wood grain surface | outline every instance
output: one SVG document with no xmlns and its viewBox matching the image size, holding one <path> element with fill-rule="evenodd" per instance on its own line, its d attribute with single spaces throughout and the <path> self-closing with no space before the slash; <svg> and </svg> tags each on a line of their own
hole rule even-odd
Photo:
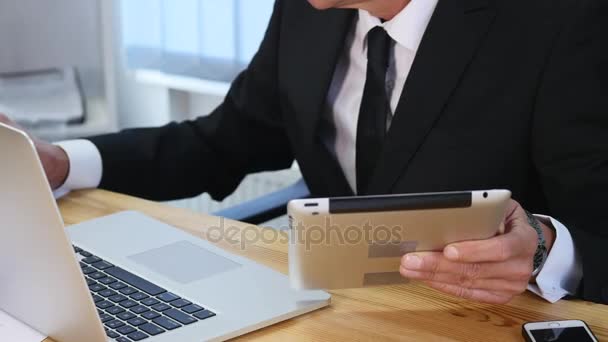
<svg viewBox="0 0 608 342">
<path fill-rule="evenodd" d="M 237 340 L 292 341 L 466 341 L 470 342 L 509 341 L 522 341 L 521 326 L 524 322 L 552 320 L 579 319 L 586 321 L 601 341 L 608 340 L 608 306 L 576 300 L 562 300 L 555 304 L 551 304 L 529 293 L 520 296 L 508 305 L 487 305 L 464 301 L 438 292 L 418 283 L 413 282 L 405 285 L 332 291 L 332 306 L 243 336 Z M 287 274 L 287 241 L 284 233 L 170 207 L 157 203 L 99 190 L 93 190 L 73 193 L 58 203 L 66 225 L 72 224 L 126 210 L 136 210 L 210 241 L 232 253 L 242 255 L 283 273 Z M 231 227 L 238 233 L 223 237 L 215 228 L 222 224 L 224 228 Z M 245 282 L 242 286 L 257 286 Z"/>
</svg>

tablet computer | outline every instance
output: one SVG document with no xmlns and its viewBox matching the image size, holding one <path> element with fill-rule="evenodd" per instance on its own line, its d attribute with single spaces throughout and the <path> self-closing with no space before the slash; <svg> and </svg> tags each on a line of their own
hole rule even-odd
<svg viewBox="0 0 608 342">
<path fill-rule="evenodd" d="M 476 191 L 351 197 L 303 199 L 290 201 L 288 207 L 290 226 L 289 259 L 289 274 L 292 287 L 299 289 L 327 289 L 350 288 L 392 284 L 408 281 L 399 275 L 400 259 L 404 254 L 417 251 L 441 251 L 446 245 L 461 241 L 487 239 L 504 232 L 504 214 L 512 193 L 507 190 Z"/>
</svg>

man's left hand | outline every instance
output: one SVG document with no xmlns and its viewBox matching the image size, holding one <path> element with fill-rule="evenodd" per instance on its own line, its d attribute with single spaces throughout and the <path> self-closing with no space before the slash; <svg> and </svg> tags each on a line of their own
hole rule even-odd
<svg viewBox="0 0 608 342">
<path fill-rule="evenodd" d="M 431 287 L 440 291 L 470 300 L 494 304 L 505 304 L 526 290 L 533 274 L 533 258 L 537 248 L 538 236 L 535 230 L 529 225 L 525 211 L 517 202 L 512 200 L 507 209 L 505 219 L 505 234 L 485 240 L 460 242 L 449 245 L 441 252 L 424 252 L 407 254 L 402 259 L 400 271 L 404 277 L 423 281 Z M 543 228 L 547 242 L 547 249 L 550 250 L 554 239 L 554 232 L 543 224 Z"/>
</svg>

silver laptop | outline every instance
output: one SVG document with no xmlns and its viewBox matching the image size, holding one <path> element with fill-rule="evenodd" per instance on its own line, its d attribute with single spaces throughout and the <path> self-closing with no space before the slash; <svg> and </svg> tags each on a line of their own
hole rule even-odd
<svg viewBox="0 0 608 342">
<path fill-rule="evenodd" d="M 32 142 L 21 132 L 0 124 L 0 309 L 59 342 L 136 341 L 200 341 L 229 339 L 329 305 L 330 295 L 322 291 L 296 291 L 291 289 L 286 276 L 241 257 L 230 254 L 211 244 L 172 227 L 135 212 L 125 212 L 70 227 L 66 231 Z"/>
</svg>

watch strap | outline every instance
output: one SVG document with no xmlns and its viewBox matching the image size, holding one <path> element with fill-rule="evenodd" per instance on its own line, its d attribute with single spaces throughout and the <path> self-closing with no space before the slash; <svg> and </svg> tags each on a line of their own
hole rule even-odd
<svg viewBox="0 0 608 342">
<path fill-rule="evenodd" d="M 530 225 L 537 233 L 538 238 L 537 243 L 537 248 L 533 260 L 533 268 L 534 270 L 532 275 L 534 276 L 538 275 L 548 256 L 548 252 L 546 246 L 546 241 L 542 227 L 540 222 L 534 215 L 527 211 L 526 212 L 528 222 Z"/>
</svg>

